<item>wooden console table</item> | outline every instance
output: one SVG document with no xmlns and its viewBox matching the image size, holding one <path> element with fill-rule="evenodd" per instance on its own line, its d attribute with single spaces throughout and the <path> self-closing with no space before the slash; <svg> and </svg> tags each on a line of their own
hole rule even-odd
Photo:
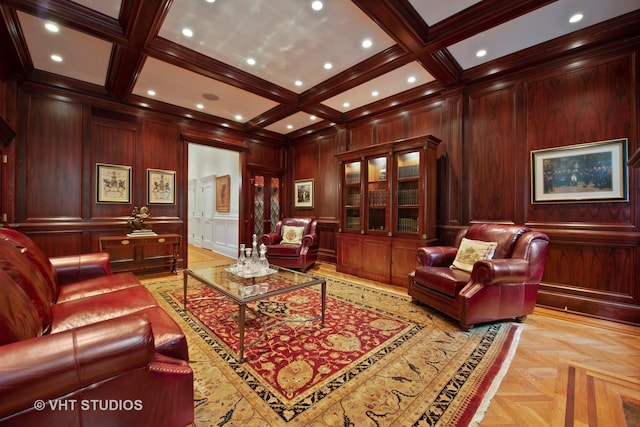
<svg viewBox="0 0 640 427">
<path fill-rule="evenodd" d="M 121 272 L 125 271 L 140 272 L 147 270 L 158 270 L 162 268 L 170 267 L 171 271 L 177 274 L 177 261 L 180 252 L 181 236 L 177 234 L 159 234 L 155 236 L 138 236 L 132 237 L 126 236 L 104 236 L 99 238 L 100 250 L 109 253 L 111 258 L 111 264 L 113 272 Z"/>
</svg>

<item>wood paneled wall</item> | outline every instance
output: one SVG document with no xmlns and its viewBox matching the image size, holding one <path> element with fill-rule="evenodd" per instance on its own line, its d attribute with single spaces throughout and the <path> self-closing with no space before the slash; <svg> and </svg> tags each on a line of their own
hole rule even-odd
<svg viewBox="0 0 640 427">
<path fill-rule="evenodd" d="M 640 203 L 638 199 L 638 171 L 631 168 L 629 172 L 630 200 L 625 202 L 604 202 L 531 204 L 530 151 L 540 149 L 628 137 L 630 154 L 638 150 L 638 108 L 639 78 L 637 66 L 638 49 L 627 47 L 593 55 L 588 52 L 548 63 L 535 69 L 494 80 L 489 80 L 436 96 L 418 105 L 348 124 L 343 142 L 335 130 L 336 143 L 328 144 L 332 136 L 302 137 L 292 145 L 294 178 L 302 178 L 297 171 L 315 171 L 316 189 L 326 184 L 331 189 L 339 182 L 339 171 L 330 167 L 336 153 L 418 135 L 432 134 L 442 139 L 439 149 L 438 174 L 439 178 L 438 217 L 440 243 L 449 244 L 460 226 L 475 222 L 502 222 L 524 224 L 548 234 L 552 238 L 538 301 L 538 305 L 640 325 L 640 276 L 636 271 L 640 261 Z M 324 195 L 312 213 L 339 222 L 339 194 L 328 199 Z M 333 249 L 335 237 L 325 235 L 322 242 Z M 328 226 L 323 233 L 332 233 Z M 332 252 L 325 246 L 325 254 Z"/>
<path fill-rule="evenodd" d="M 157 233 L 179 233 L 186 243 L 186 212 L 188 142 L 195 142 L 247 153 L 245 163 L 268 164 L 284 169 L 285 151 L 282 144 L 240 137 L 236 133 L 220 134 L 218 129 L 156 113 L 148 113 L 120 104 L 72 93 L 48 92 L 42 88 L 26 86 L 15 92 L 15 104 L 10 96 L 5 97 L 5 103 L 19 109 L 16 137 L 7 145 L 3 145 L 3 151 L 9 158 L 1 176 L 8 178 L 0 186 L 8 192 L 7 202 L 3 202 L 3 211 L 7 213 L 7 224 L 27 234 L 50 256 L 93 252 L 99 250 L 99 236 L 120 235 L 130 232 L 127 221 L 134 206 L 149 206 L 153 218 L 149 223 Z M 96 166 L 97 162 L 131 167 L 130 203 L 97 203 Z M 148 168 L 176 171 L 176 204 L 148 204 Z M 186 245 L 183 245 L 178 266 L 183 266 L 186 260 Z M 7 108 L 6 116 L 11 116 L 12 108 Z"/>
</svg>

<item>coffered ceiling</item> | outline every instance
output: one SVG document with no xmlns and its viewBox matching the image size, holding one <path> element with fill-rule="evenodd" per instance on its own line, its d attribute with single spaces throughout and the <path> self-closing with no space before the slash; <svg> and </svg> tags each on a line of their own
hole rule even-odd
<svg viewBox="0 0 640 427">
<path fill-rule="evenodd" d="M 512 55 L 640 9 L 640 0 L 352 0 L 84 0 L 70 1 L 0 0 L 0 40 L 10 74 L 20 79 L 37 81 L 121 100 L 127 103 L 250 132 L 260 132 L 277 137 L 297 135 L 423 98 L 459 84 L 469 75 L 488 77 L 504 68 L 491 66 L 507 62 Z M 588 41 L 573 37 L 560 51 L 578 49 Z M 576 13 L 583 17 L 576 22 L 569 21 Z M 47 24 L 55 24 L 58 30 L 50 31 Z M 519 59 L 521 65 L 527 65 L 527 59 Z"/>
</svg>

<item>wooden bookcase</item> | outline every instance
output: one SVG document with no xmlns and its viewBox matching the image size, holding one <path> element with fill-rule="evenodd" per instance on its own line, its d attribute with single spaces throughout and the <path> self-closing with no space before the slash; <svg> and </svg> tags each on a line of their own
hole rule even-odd
<svg viewBox="0 0 640 427">
<path fill-rule="evenodd" d="M 436 239 L 435 211 L 436 207 L 436 150 L 440 140 L 430 135 L 380 144 L 337 154 L 336 158 L 341 162 L 341 216 L 337 239 L 337 271 L 400 286 L 407 286 L 407 276 L 416 266 L 415 256 L 417 247 L 431 245 Z"/>
</svg>

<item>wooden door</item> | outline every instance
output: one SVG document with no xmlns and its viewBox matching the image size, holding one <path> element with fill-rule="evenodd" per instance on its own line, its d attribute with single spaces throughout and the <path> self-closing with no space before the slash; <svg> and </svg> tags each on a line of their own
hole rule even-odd
<svg viewBox="0 0 640 427">
<path fill-rule="evenodd" d="M 280 218 L 281 208 L 281 200 L 282 176 L 273 174 L 263 173 L 253 173 L 250 179 L 250 198 L 249 202 L 250 208 L 249 223 L 249 230 L 253 230 L 251 234 L 255 234 L 259 237 L 263 234 L 274 231 L 276 224 Z"/>
</svg>

